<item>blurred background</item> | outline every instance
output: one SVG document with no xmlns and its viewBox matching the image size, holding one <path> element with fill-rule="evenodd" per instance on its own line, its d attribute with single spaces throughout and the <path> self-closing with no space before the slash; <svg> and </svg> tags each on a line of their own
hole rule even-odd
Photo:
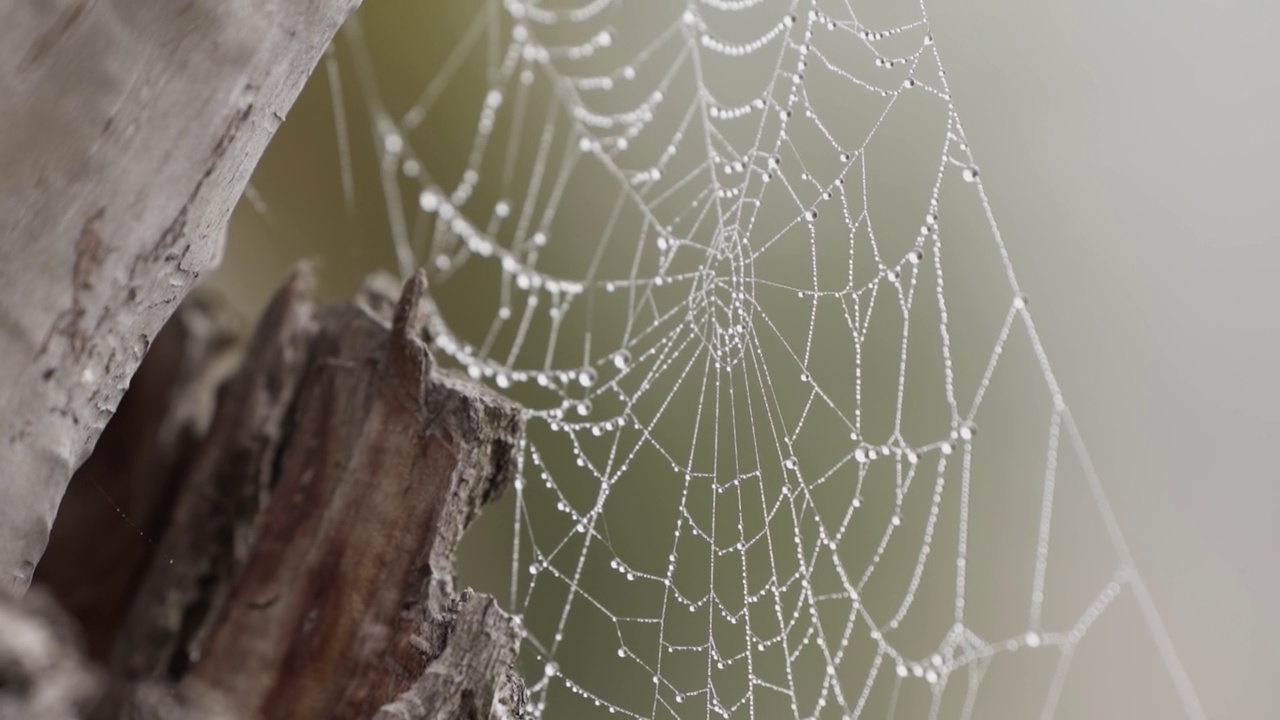
<svg viewBox="0 0 1280 720">
<path fill-rule="evenodd" d="M 1277 483 L 1265 450 L 1278 432 L 1275 330 L 1277 233 L 1269 202 L 1276 196 L 1274 9 L 1261 3 L 1080 0 L 1069 4 L 936 0 L 925 5 L 955 109 L 1047 356 L 1155 606 L 1210 718 L 1269 717 L 1280 623 L 1269 609 L 1280 587 Z M 372 270 L 399 271 L 394 235 L 409 237 L 418 263 L 439 257 L 442 240 L 416 206 L 426 173 L 451 192 L 463 173 L 493 69 L 485 36 L 454 66 L 449 59 L 485 4 L 415 0 L 369 4 L 360 14 L 363 41 L 343 34 L 273 141 L 235 218 L 223 267 L 211 282 L 252 317 L 297 258 L 318 258 L 326 294 L 345 296 Z M 592 389 L 569 395 L 579 370 L 599 367 L 602 388 L 635 395 L 612 351 L 629 347 L 632 379 L 655 377 L 647 402 L 673 397 L 655 444 L 705 447 L 711 440 L 692 426 L 702 396 L 678 388 L 674 371 L 659 371 L 656 338 L 610 337 L 628 313 L 595 287 L 590 312 L 567 313 L 557 341 L 536 322 L 525 340 L 493 326 L 511 288 L 509 273 L 474 258 L 459 269 L 432 267 L 437 304 L 461 343 L 489 347 L 473 365 L 497 368 L 535 367 L 531 354 L 573 376 L 558 389 L 517 382 L 505 390 L 537 411 L 593 399 L 580 434 L 550 429 L 554 413 L 532 422 L 539 463 L 526 459 L 531 486 L 545 470 L 559 493 L 508 494 L 467 538 L 461 579 L 510 602 L 512 516 L 520 506 L 543 554 L 568 537 L 603 473 L 574 464 L 609 453 L 605 441 L 639 432 L 609 425 L 610 399 Z M 1023 638 L 1034 564 L 1053 400 L 1024 329 L 1017 321 L 976 423 L 966 620 L 988 639 Z M 818 189 L 798 204 L 747 188 L 774 208 L 780 250 L 761 257 L 754 273 L 789 292 L 760 292 L 758 312 L 780 326 L 781 345 L 761 353 L 782 418 L 800 414 L 809 381 L 832 393 L 858 351 L 869 383 L 866 396 L 835 397 L 838 407 L 860 406 L 867 420 L 854 428 L 868 442 L 885 443 L 892 426 L 903 317 L 883 294 L 864 350 L 854 350 L 849 329 L 795 292 L 825 288 L 815 265 L 850 265 L 850 231 L 826 205 L 814 224 L 817 240 L 786 219 L 820 198 Z M 711 677 L 726 699 L 746 691 L 737 667 L 664 667 L 660 711 L 649 709 L 653 637 L 618 629 L 616 616 L 655 614 L 664 594 L 609 567 L 588 567 L 580 585 L 605 602 L 606 614 L 574 606 L 558 642 L 566 584 L 578 554 L 536 559 L 554 573 L 535 591 L 522 576 L 515 602 L 534 636 L 526 673 L 539 683 L 546 663 L 605 703 L 642 714 L 707 716 L 709 701 L 696 693 Z M 734 480 L 731 493 L 758 486 L 768 505 L 791 471 L 805 487 L 836 468 L 870 484 L 904 490 L 899 463 L 858 474 L 838 462 L 858 444 L 835 417 L 817 417 L 793 437 L 796 447 L 738 477 L 691 458 L 679 471 L 657 453 L 640 450 L 603 512 L 611 557 L 658 576 L 679 537 L 675 507 L 683 498 L 706 516 L 750 514 L 745 504 L 726 511 L 690 495 L 682 475 Z M 957 392 L 972 397 L 1013 298 L 975 191 L 956 168 L 943 171 L 941 222 Z M 1056 717 L 1181 717 L 1184 713 L 1137 603 L 1127 589 L 1078 646 Z M 868 146 L 867 190 L 886 263 L 896 266 L 916 241 L 946 137 L 946 104 L 907 102 Z M 659 234 L 635 214 L 614 215 L 617 178 L 572 173 L 538 269 L 550 276 L 636 281 L 628 262 Z M 1048 631 L 1069 629 L 1120 565 L 1075 452 L 1061 451 L 1043 624 Z M 961 452 L 935 474 L 935 453 L 926 454 L 914 492 L 865 492 L 865 518 L 840 543 L 842 563 L 860 570 L 896 514 L 911 542 L 877 563 L 889 581 L 869 588 L 861 602 L 881 621 L 895 614 L 921 548 L 936 474 L 944 478 L 936 537 L 955 538 Z M 973 717 L 1036 717 L 1053 682 L 1057 651 L 1021 647 L 987 669 Z M 930 568 L 950 569 L 951 577 L 923 575 L 920 594 L 893 642 L 912 658 L 927 658 L 948 626 L 957 551 L 953 540 L 934 542 Z M 615 51 L 634 54 L 680 14 L 684 2 L 632 2 L 591 28 L 613 27 Z M 403 140 L 425 171 L 411 178 L 397 159 L 388 182 L 380 104 L 398 121 L 442 71 L 448 76 L 435 107 Z M 863 717 L 925 717 L 933 698 L 923 681 L 898 682 L 887 659 Z M 813 69 L 808 99 L 827 122 L 861 128 L 871 112 L 856 88 Z M 946 437 L 937 378 L 917 380 L 909 367 L 904 435 L 921 442 Z M 494 222 L 496 202 L 538 176 L 536 153 L 524 152 L 500 187 L 479 186 L 461 213 L 477 228 Z M 493 156 L 512 144 L 535 149 L 548 126 L 551 91 L 535 83 L 524 122 L 497 121 Z M 706 70 L 705 83 L 723 97 L 752 97 L 769 71 L 746 61 Z M 652 206 L 696 246 L 713 247 L 715 230 L 680 215 L 696 198 L 673 189 L 670 202 Z M 876 648 L 854 641 L 836 672 L 851 705 L 865 684 Z M 690 618 L 667 619 L 668 641 L 706 642 L 722 621 L 702 605 Z M 548 680 L 548 716 L 594 717 L 593 703 Z M 814 499 L 825 508 L 786 523 L 785 534 L 813 541 L 815 517 L 849 507 L 851 493 Z M 920 11 L 888 3 L 856 3 L 864 23 L 892 27 Z M 818 698 L 826 668 L 822 658 L 800 656 L 794 682 Z M 828 54 L 860 78 L 879 77 L 865 49 L 849 42 L 849 55 Z M 762 575 L 794 572 L 744 555 L 735 570 L 756 590 Z M 786 357 L 812 319 L 819 354 L 808 364 Z M 682 568 L 727 592 L 696 551 L 679 548 Z M 963 714 L 965 676 L 957 675 L 941 703 L 943 718 Z M 908 359 L 936 354 L 936 310 L 911 322 L 933 329 L 932 340 L 913 340 Z M 794 183 L 810 151 L 799 141 L 779 173 Z M 753 37 L 752 23 L 720 18 L 716 30 L 738 39 Z M 695 86 L 677 73 L 666 88 L 676 108 Z M 755 717 L 792 716 L 792 706 L 762 700 Z M 497 221 L 495 236 L 512 248 L 529 238 Z M 782 666 L 767 649 L 755 651 L 760 678 Z M 587 262 L 603 236 L 617 237 L 595 266 Z M 638 80 L 648 91 L 663 81 L 660 64 Z M 667 276 L 698 260 L 672 252 Z M 932 249 L 918 291 L 931 297 Z M 760 386 L 728 373 L 747 399 Z M 546 187 L 524 203 L 547 208 Z M 568 43 L 552 25 L 542 43 Z M 676 335 L 651 316 L 636 322 Z M 641 406 L 632 422 L 661 413 Z M 735 630 L 715 641 L 727 652 Z M 520 561 L 535 563 L 525 540 Z M 639 275 L 653 279 L 655 257 Z"/>
</svg>

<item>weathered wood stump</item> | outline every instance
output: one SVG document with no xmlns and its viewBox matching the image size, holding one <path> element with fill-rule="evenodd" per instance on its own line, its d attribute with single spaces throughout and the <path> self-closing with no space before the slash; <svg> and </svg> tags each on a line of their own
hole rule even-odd
<svg viewBox="0 0 1280 720">
<path fill-rule="evenodd" d="M 490 597 L 455 591 L 453 562 L 458 541 L 481 507 L 498 496 L 514 477 L 523 417 L 518 406 L 462 376 L 435 366 L 424 337 L 425 275 L 411 278 L 398 300 L 371 281 L 356 300 L 322 307 L 309 300 L 310 272 L 302 267 L 278 292 L 244 350 L 242 365 L 222 387 L 207 431 L 180 464 L 164 451 L 155 455 L 164 467 L 146 477 L 168 477 L 180 466 L 176 498 L 153 492 L 152 506 L 164 508 L 163 535 L 150 551 L 149 568 L 140 582 L 102 599 L 119 607 L 121 592 L 129 594 L 127 614 L 91 606 L 77 611 L 117 625 L 95 633 L 113 648 L 107 665 L 108 689 L 93 711 L 93 718 L 152 717 L 372 718 L 391 719 L 522 717 L 523 688 L 513 670 L 520 630 Z M 74 577 L 75 551 L 50 556 L 50 576 Z M 184 400 L 170 397 L 164 417 L 189 416 Z M 123 441 L 158 447 L 153 433 Z M 77 533 L 72 529 L 58 546 L 76 547 Z M 93 535 L 82 535 L 82 550 L 94 543 Z"/>
</svg>

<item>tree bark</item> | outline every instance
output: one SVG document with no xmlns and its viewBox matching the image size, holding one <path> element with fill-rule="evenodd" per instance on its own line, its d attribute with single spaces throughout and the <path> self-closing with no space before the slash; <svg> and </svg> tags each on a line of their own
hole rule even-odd
<svg viewBox="0 0 1280 720">
<path fill-rule="evenodd" d="M 0 589 L 22 595 L 29 584 L 70 476 L 88 455 L 158 331 L 193 284 L 219 261 L 227 220 L 269 138 L 280 124 L 328 42 L 360 0 L 9 0 L 0 7 L 0 312 Z"/>
<path fill-rule="evenodd" d="M 312 718 L 402 720 L 445 718 L 523 718 L 523 685 L 513 670 L 520 637 L 518 625 L 489 597 L 454 589 L 454 556 L 465 528 L 514 478 L 523 423 L 521 408 L 459 374 L 435 367 L 426 344 L 426 275 L 415 275 L 398 298 L 385 277 L 368 283 L 357 300 L 318 308 L 310 299 L 311 272 L 304 266 L 277 293 L 244 350 L 242 364 L 223 386 L 206 433 L 189 447 L 190 462 L 174 464 L 170 450 L 149 454 L 157 468 L 136 477 L 167 479 L 182 471 L 175 500 L 152 505 L 169 508 L 166 528 L 121 628 L 117 613 L 87 609 L 113 644 L 105 693 L 89 715 L 67 713 L 66 718 Z M 116 448 L 99 447 L 94 456 L 134 457 L 125 447 L 165 448 L 158 435 L 174 432 L 157 424 L 130 422 L 135 434 L 117 432 L 120 415 L 104 437 L 115 438 Z M 191 400 L 149 392 L 139 401 L 131 392 L 125 403 L 131 416 L 189 417 Z M 97 548 L 101 526 L 90 523 L 63 530 L 59 520 L 60 547 Z M 172 367 L 149 358 L 141 390 L 168 377 L 200 377 L 199 364 Z M 50 571 L 85 565 L 72 549 L 51 557 Z M 209 334 L 184 332 L 187 349 L 216 347 Z M 174 387 L 199 399 L 206 383 L 186 381 Z M 137 403 L 158 399 L 158 407 L 143 413 Z M 191 310 L 177 315 L 180 326 L 192 324 Z M 64 700 L 67 707 L 86 705 L 78 695 Z M 94 562 L 115 566 L 120 561 L 97 555 Z"/>
<path fill-rule="evenodd" d="M 437 717 L 481 717 L 491 710 L 499 687 L 516 658 L 519 630 L 490 598 L 454 592 L 454 557 L 465 528 L 513 481 L 523 421 L 519 407 L 470 380 L 435 368 L 424 341 L 426 278 L 421 271 L 407 283 L 391 318 L 383 318 L 369 305 L 341 304 L 319 313 L 296 396 L 292 399 L 270 478 L 270 498 L 255 524 L 249 556 L 210 620 L 190 676 L 223 690 L 264 717 L 303 720 L 317 717 L 368 718 L 396 697 L 417 699 Z"/>
<path fill-rule="evenodd" d="M 25 595 L 71 474 L 88 456 L 167 319 L 199 277 L 218 263 L 228 218 L 262 151 L 334 33 L 360 0 L 15 0 L 0 9 L 0 387 L 0 596 L 0 643 L 0 718 L 380 718 L 523 718 L 523 687 L 513 670 L 520 629 L 489 597 L 454 592 L 453 560 L 458 541 L 483 504 L 498 496 L 515 472 L 522 412 L 510 402 L 433 364 L 424 340 L 425 277 L 413 278 L 398 299 L 371 285 L 357 302 L 317 309 L 308 298 L 308 272 L 295 275 L 274 301 L 245 351 L 246 360 L 222 390 L 206 431 L 207 362 L 227 349 L 215 333 L 177 342 L 201 362 L 152 356 L 158 385 L 139 384 L 140 408 L 100 453 L 100 466 L 120 471 L 128 507 L 114 507 L 143 533 L 163 533 L 159 545 L 121 561 L 97 542 L 100 518 L 72 524 L 62 579 L 74 588 L 78 569 L 116 567 L 122 577 L 80 609 L 97 618 L 92 644 L 113 649 L 105 672 L 87 662 L 73 625 L 42 592 Z"/>
<path fill-rule="evenodd" d="M 519 629 L 489 598 L 454 593 L 453 557 L 464 529 L 513 479 L 522 421 L 519 407 L 461 376 L 435 368 L 423 339 L 425 275 L 411 279 L 398 303 L 367 288 L 361 301 L 317 309 L 306 298 L 308 272 L 294 275 L 272 303 L 249 345 L 244 366 L 223 393 L 208 440 L 203 444 L 155 563 L 118 641 L 113 668 L 130 681 L 153 679 L 201 683 L 227 693 L 244 711 L 270 718 L 370 718 L 390 702 L 389 714 L 420 705 L 430 713 L 387 717 L 483 717 L 489 713 L 515 659 Z"/>
</svg>

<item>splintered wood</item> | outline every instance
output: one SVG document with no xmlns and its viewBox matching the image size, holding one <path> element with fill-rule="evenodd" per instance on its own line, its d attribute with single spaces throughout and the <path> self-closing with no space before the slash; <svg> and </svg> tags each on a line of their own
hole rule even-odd
<svg viewBox="0 0 1280 720">
<path fill-rule="evenodd" d="M 496 689 L 515 659 L 519 629 L 487 599 L 455 596 L 453 561 L 465 526 L 514 478 L 521 417 L 517 406 L 473 383 L 436 371 L 422 338 L 425 277 L 419 274 L 406 285 L 389 330 L 365 309 L 350 304 L 331 308 L 317 317 L 306 364 L 270 473 L 271 496 L 253 531 L 252 549 L 225 597 L 211 613 L 208 633 L 193 639 L 198 656 L 191 674 L 271 718 L 368 717 L 403 692 L 425 691 L 439 717 L 481 717 L 492 706 Z M 414 685 L 431 663 L 445 657 L 451 638 L 461 633 L 468 642 L 449 667 L 433 667 L 428 688 Z M 447 713 L 443 702 L 452 702 L 458 709 Z"/>
<path fill-rule="evenodd" d="M 153 717 L 198 717 L 176 707 L 184 697 L 213 697 L 243 718 L 365 718 L 394 719 L 523 717 L 523 686 L 513 670 L 520 638 L 519 626 L 489 597 L 454 590 L 455 549 L 469 523 L 513 481 L 523 423 L 520 407 L 460 375 L 435 366 L 424 338 L 425 275 L 410 279 L 398 300 L 371 281 L 357 300 L 320 308 L 309 299 L 311 272 L 303 267 L 278 292 L 244 351 L 244 362 L 224 385 L 207 433 L 195 452 L 150 567 L 117 634 L 108 669 L 112 683 L 94 718 L 127 718 L 144 706 Z"/>
</svg>

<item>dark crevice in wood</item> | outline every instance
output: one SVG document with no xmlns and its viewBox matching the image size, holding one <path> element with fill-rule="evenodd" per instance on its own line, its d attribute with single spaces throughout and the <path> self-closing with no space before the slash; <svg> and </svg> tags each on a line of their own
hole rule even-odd
<svg viewBox="0 0 1280 720">
<path fill-rule="evenodd" d="M 218 384 L 229 374 L 240 353 L 241 322 L 214 297 L 198 293 L 191 298 L 157 336 L 93 454 L 72 479 L 55 523 L 46 554 L 36 573 L 36 582 L 48 588 L 85 630 L 91 658 L 104 660 L 155 551 L 190 469 L 190 458 L 208 430 Z"/>
</svg>

